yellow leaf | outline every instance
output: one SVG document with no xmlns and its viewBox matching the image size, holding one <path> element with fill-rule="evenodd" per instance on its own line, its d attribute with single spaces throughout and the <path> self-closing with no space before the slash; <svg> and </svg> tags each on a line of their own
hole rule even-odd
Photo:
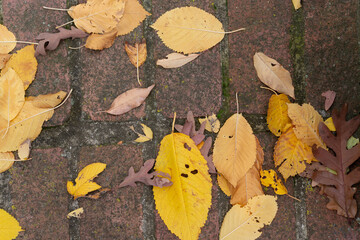
<svg viewBox="0 0 360 240">
<path fill-rule="evenodd" d="M 15 239 L 18 235 L 20 231 L 24 231 L 19 224 L 19 223 L 17 220 L 4 210 L 2 209 L 0 209 L 0 239 L 3 240 L 10 240 Z"/>
<path fill-rule="evenodd" d="M 265 187 L 269 187 L 269 186 L 273 188 L 276 194 L 281 195 L 287 194 L 288 192 L 286 188 L 283 184 L 281 180 L 281 179 L 278 178 L 276 172 L 272 169 L 268 170 L 264 170 L 260 171 L 261 179 L 261 184 L 265 186 Z"/>
<path fill-rule="evenodd" d="M 286 181 L 289 176 L 294 176 L 304 171 L 306 167 L 304 161 L 311 163 L 314 159 L 311 148 L 298 139 L 295 134 L 292 127 L 285 132 L 281 135 L 276 144 L 274 150 L 274 158 L 275 166 L 281 165 L 278 170 L 283 176 Z"/>
<path fill-rule="evenodd" d="M 151 27 L 155 29 L 165 45 L 175 51 L 184 53 L 185 54 L 201 52 L 210 48 L 220 42 L 223 38 L 225 33 L 221 22 L 212 15 L 196 7 L 182 7 L 173 9 L 165 13 L 157 19 L 157 20 Z"/>
<path fill-rule="evenodd" d="M 11 56 L 11 54 L 0 54 L 0 69 L 2 69 L 6 64 L 10 58 Z M 1 46 L 1 42 L 0 44 Z"/>
<path fill-rule="evenodd" d="M 54 112 L 53 108 L 61 102 L 65 98 L 66 93 L 62 91 L 55 94 L 42 95 L 35 97 L 29 97 L 25 99 L 25 102 L 23 107 L 19 113 L 10 123 L 7 134 L 3 137 L 0 137 L 0 152 L 16 151 L 19 147 L 26 139 L 30 139 L 32 141 L 40 134 L 42 127 L 43 122 L 51 118 Z M 0 124 L 0 136 L 4 135 L 8 127 Z M 44 101 L 49 103 L 49 107 L 40 107 L 44 105 Z M 45 101 L 45 99 L 49 99 L 49 101 Z"/>
<path fill-rule="evenodd" d="M 82 206 L 81 208 L 75 209 L 75 210 L 70 212 L 69 214 L 68 212 L 67 218 L 70 219 L 71 217 L 80 218 L 80 216 L 83 212 L 84 214 L 84 210 Z"/>
<path fill-rule="evenodd" d="M 153 132 L 152 132 L 151 128 L 150 128 L 144 124 L 141 124 L 143 132 L 145 133 L 143 134 L 142 134 L 136 131 L 133 126 L 130 126 L 130 129 L 136 133 L 139 137 L 135 140 L 133 141 L 138 142 L 145 142 L 151 140 L 152 140 L 153 136 Z"/>
<path fill-rule="evenodd" d="M 301 8 L 302 4 L 301 6 L 301 0 L 292 0 L 292 2 L 296 11 L 297 9 Z"/>
<path fill-rule="evenodd" d="M 18 151 L 18 155 L 21 160 L 28 160 L 29 154 L 30 156 L 30 151 L 31 141 L 30 139 L 26 139 L 19 147 Z"/>
<path fill-rule="evenodd" d="M 324 124 L 330 129 L 328 130 L 335 132 L 336 130 L 335 125 L 334 125 L 332 117 L 329 117 L 329 118 L 325 120 Z"/>
<path fill-rule="evenodd" d="M 173 133 L 164 137 L 161 143 L 160 150 L 155 165 L 155 170 L 171 175 L 172 186 L 166 187 L 154 187 L 153 189 L 156 206 L 160 216 L 170 230 L 181 239 L 194 240 L 198 239 L 201 227 L 205 224 L 207 217 L 208 211 L 211 205 L 211 189 L 212 185 L 206 161 L 193 141 L 189 136 L 181 133 Z"/>
<path fill-rule="evenodd" d="M 7 171 L 14 163 L 14 161 L 13 161 L 15 158 L 13 154 L 14 153 L 8 152 L 3 152 L 5 153 L 0 152 L 0 173 Z"/>
<path fill-rule="evenodd" d="M 301 106 L 297 104 L 292 104 L 288 103 L 288 115 L 291 120 L 294 126 L 294 131 L 297 138 L 309 146 L 316 145 L 325 149 L 327 148 L 319 134 L 319 130 L 318 127 L 320 122 L 323 122 L 323 120 L 319 113 L 309 104 L 304 104 Z"/>
<path fill-rule="evenodd" d="M 15 48 L 16 44 L 16 38 L 14 34 L 7 29 L 7 27 L 1 24 L 0 25 L 0 41 L 7 41 L 11 41 L 11 43 L 2 43 L 0 42 L 0 54 L 6 54 L 13 50 Z"/>
<path fill-rule="evenodd" d="M 35 56 L 35 50 L 33 45 L 29 45 L 17 51 L 16 53 L 12 55 L 10 59 L 2 70 L 1 72 L 1 76 L 2 76 L 7 72 L 9 68 L 12 68 L 19 76 L 23 82 L 24 84 L 24 89 L 26 90 L 32 82 L 34 80 L 37 69 L 38 64 L 36 59 Z"/>
<path fill-rule="evenodd" d="M 199 121 L 201 125 L 204 121 L 206 121 L 205 129 L 210 132 L 218 133 L 218 132 L 220 128 L 220 122 L 217 118 L 215 114 L 212 115 L 208 117 L 203 118 L 199 118 Z"/>
<path fill-rule="evenodd" d="M 96 50 L 102 50 L 105 48 L 110 48 L 113 44 L 115 40 L 116 36 L 116 31 L 115 29 L 111 31 L 103 34 L 92 34 L 87 38 L 85 46 L 86 48 Z"/>
<path fill-rule="evenodd" d="M 139 67 L 145 62 L 147 55 L 146 42 L 139 43 L 135 43 L 134 47 L 126 42 L 125 44 L 125 48 L 127 55 L 128 55 L 131 62 L 135 67 Z"/>
<path fill-rule="evenodd" d="M 239 205 L 235 205 L 229 210 L 224 219 L 220 231 L 219 240 L 249 240 L 258 238 L 262 234 L 259 230 L 265 225 L 269 225 L 275 217 L 278 208 L 277 205 L 275 196 L 265 195 L 260 195 L 262 196 L 257 196 L 250 199 L 247 205 L 243 207 Z"/>
<path fill-rule="evenodd" d="M 233 192 L 235 188 L 229 183 L 223 175 L 219 174 L 217 176 L 217 181 L 220 188 L 227 196 L 231 196 L 231 192 Z"/>
<path fill-rule="evenodd" d="M 223 175 L 235 188 L 238 182 L 254 164 L 256 157 L 256 141 L 255 136 L 252 131 L 251 127 L 244 117 L 240 114 L 235 114 L 228 119 L 220 130 L 214 144 L 213 159 L 214 164 L 219 173 Z"/>
<path fill-rule="evenodd" d="M 288 107 L 286 103 L 290 103 L 289 99 L 288 98 L 285 94 L 281 94 L 279 95 L 273 94 L 270 99 L 269 101 L 269 105 L 267 113 L 267 123 L 270 131 L 276 136 L 280 136 L 284 129 L 287 124 L 291 123 L 291 121 L 289 117 L 288 116 Z"/>
<path fill-rule="evenodd" d="M 97 190 L 101 188 L 101 186 L 94 182 L 92 180 L 96 177 L 106 168 L 106 164 L 102 163 L 94 163 L 88 165 L 79 172 L 78 176 L 75 180 L 75 185 L 70 181 L 67 182 L 67 189 L 70 194 L 74 196 L 74 199 L 84 196 L 90 192 Z"/>
</svg>

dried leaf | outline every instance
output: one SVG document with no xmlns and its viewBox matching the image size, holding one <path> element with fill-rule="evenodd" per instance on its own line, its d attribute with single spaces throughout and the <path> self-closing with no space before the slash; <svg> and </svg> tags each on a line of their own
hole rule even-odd
<svg viewBox="0 0 360 240">
<path fill-rule="evenodd" d="M 12 51 L 16 46 L 16 38 L 14 34 L 7 29 L 7 27 L 1 24 L 0 23 L 0 55 L 2 54 L 6 54 Z M 10 42 L 12 43 L 2 43 L 1 41 L 3 41 Z"/>
<path fill-rule="evenodd" d="M 206 122 L 205 129 L 210 132 L 218 133 L 218 132 L 220 128 L 220 122 L 217 118 L 215 114 L 212 115 L 208 117 L 203 118 L 199 118 L 200 125 L 201 124 L 204 122 Z"/>
<path fill-rule="evenodd" d="M 296 11 L 297 10 L 300 8 L 301 8 L 302 4 L 301 6 L 301 0 L 292 0 L 292 2 Z"/>
<path fill-rule="evenodd" d="M 12 216 L 4 210 L 2 209 L 0 209 L 0 226 L 1 232 L 0 236 L 2 240 L 8 240 L 15 239 L 18 235 L 20 231 L 24 231 L 19 224 L 19 222 Z"/>
<path fill-rule="evenodd" d="M 134 47 L 126 42 L 125 45 L 125 49 L 129 58 L 131 62 L 135 67 L 139 67 L 145 62 L 147 55 L 146 42 L 144 41 L 141 43 L 135 43 Z"/>
<path fill-rule="evenodd" d="M 119 95 L 113 102 L 109 109 L 104 112 L 106 112 L 113 115 L 120 115 L 125 113 L 133 109 L 134 108 L 138 107 L 143 103 L 154 87 L 155 86 L 154 84 L 147 88 L 134 88 L 127 91 Z"/>
<path fill-rule="evenodd" d="M 70 212 L 69 214 L 68 212 L 67 218 L 70 219 L 71 217 L 80 218 L 80 215 L 84 213 L 84 210 L 82 206 L 81 208 L 75 209 L 75 210 Z"/>
<path fill-rule="evenodd" d="M 133 141 L 138 142 L 145 142 L 153 139 L 153 133 L 151 129 L 152 128 L 150 128 L 144 124 L 141 124 L 143 132 L 145 133 L 143 134 L 142 134 L 136 131 L 133 126 L 130 126 L 130 129 L 135 132 L 138 136 L 139 137 L 135 140 Z"/>
<path fill-rule="evenodd" d="M 347 142 L 346 147 L 348 149 L 350 149 L 357 145 L 359 143 L 359 139 L 352 136 L 351 136 Z"/>
<path fill-rule="evenodd" d="M 13 55 L 9 54 L 0 54 L 0 70 L 3 69 L 6 64 L 11 57 Z"/>
<path fill-rule="evenodd" d="M 30 153 L 31 141 L 30 139 L 26 139 L 19 147 L 18 151 L 18 155 L 21 160 L 28 160 Z"/>
<path fill-rule="evenodd" d="M 235 189 L 226 179 L 223 175 L 219 174 L 217 176 L 217 181 L 220 188 L 227 196 L 231 196 L 231 194 L 234 190 Z"/>
<path fill-rule="evenodd" d="M 254 56 L 254 65 L 258 76 L 261 81 L 262 82 L 271 88 L 281 93 L 286 94 L 294 99 L 295 99 L 294 90 L 290 73 L 279 63 L 274 59 L 271 58 L 260 52 L 257 52 Z"/>
<path fill-rule="evenodd" d="M 279 136 L 283 133 L 286 126 L 292 122 L 288 116 L 288 107 L 286 103 L 290 103 L 289 99 L 288 98 L 285 94 L 281 94 L 279 95 L 273 94 L 270 99 L 269 101 L 269 105 L 267 113 L 267 122 L 269 129 L 275 136 Z"/>
<path fill-rule="evenodd" d="M 115 29 L 111 31 L 103 34 L 92 34 L 87 38 L 85 46 L 86 48 L 94 50 L 102 50 L 106 48 L 110 48 L 113 44 L 115 40 L 117 31 Z"/>
<path fill-rule="evenodd" d="M 329 90 L 327 91 L 322 93 L 321 96 L 322 96 L 326 98 L 325 101 L 325 107 L 324 107 L 326 111 L 331 107 L 334 101 L 336 96 L 336 92 Z"/>
<path fill-rule="evenodd" d="M 14 153 L 8 152 L 0 152 L 0 173 L 7 171 L 14 163 L 15 158 L 13 154 Z"/>
<path fill-rule="evenodd" d="M 157 20 L 151 27 L 155 29 L 166 46 L 177 52 L 182 52 L 186 54 L 201 52 L 212 47 L 221 41 L 225 35 L 222 24 L 216 17 L 196 7 L 182 7 L 173 9 L 165 13 L 157 19 Z"/>
<path fill-rule="evenodd" d="M 96 200 L 100 198 L 100 196 L 112 190 L 109 188 L 103 188 L 99 189 L 95 191 L 90 193 L 83 197 Z"/>
<path fill-rule="evenodd" d="M 235 205 L 229 210 L 224 219 L 220 231 L 219 240 L 249 240 L 258 238 L 262 234 L 259 230 L 265 225 L 269 225 L 275 217 L 278 208 L 277 205 L 275 196 L 265 195 L 260 195 L 262 196 L 257 196 L 250 199 L 247 205 L 243 207 L 239 205 Z"/>
<path fill-rule="evenodd" d="M 324 124 L 328 127 L 330 131 L 336 131 L 336 129 L 332 119 L 332 117 L 330 117 L 324 121 Z"/>
<path fill-rule="evenodd" d="M 209 155 L 209 152 L 212 145 L 212 138 L 210 137 L 208 137 L 205 141 L 203 145 L 201 146 L 200 151 L 203 156 L 207 162 L 207 165 L 209 169 L 209 173 L 216 174 L 217 174 L 217 172 L 212 159 L 213 159 L 213 155 Z M 199 149 L 199 146 L 198 147 Z"/>
<path fill-rule="evenodd" d="M 198 57 L 200 55 L 198 54 L 192 54 L 186 55 L 188 56 L 178 53 L 171 53 L 166 56 L 166 59 L 161 59 L 157 60 L 156 64 L 161 66 L 164 68 L 177 68 L 182 66 L 192 61 Z"/>
<path fill-rule="evenodd" d="M 270 187 L 269 186 L 273 188 L 276 194 L 281 195 L 287 194 L 288 192 L 286 188 L 283 184 L 281 180 L 281 179 L 278 178 L 276 172 L 272 169 L 268 170 L 264 170 L 260 171 L 261 179 L 261 184 L 266 187 Z"/>
</svg>

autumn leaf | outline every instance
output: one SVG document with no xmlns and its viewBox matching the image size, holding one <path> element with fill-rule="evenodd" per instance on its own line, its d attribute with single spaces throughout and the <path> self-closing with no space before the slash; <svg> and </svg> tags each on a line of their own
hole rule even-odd
<svg viewBox="0 0 360 240">
<path fill-rule="evenodd" d="M 249 200 L 247 205 L 243 207 L 239 205 L 235 205 L 229 210 L 224 219 L 220 231 L 219 240 L 249 240 L 258 238 L 261 234 L 260 229 L 265 225 L 269 225 L 275 217 L 278 208 L 275 196 L 265 195 L 257 196 Z"/>
<path fill-rule="evenodd" d="M 264 170 L 260 171 L 261 180 L 261 184 L 266 187 L 270 187 L 269 186 L 273 188 L 276 194 L 281 195 L 287 194 L 288 192 L 286 188 L 282 182 L 281 179 L 278 178 L 276 172 L 272 169 L 268 170 Z"/>
<path fill-rule="evenodd" d="M 301 0 L 292 0 L 292 2 L 296 11 L 297 10 L 300 8 L 301 8 L 302 4 L 301 6 Z"/>
<path fill-rule="evenodd" d="M 326 98 L 325 101 L 325 105 L 324 107 L 326 111 L 331 107 L 334 101 L 336 96 L 336 92 L 329 90 L 327 91 L 322 93 L 321 96 L 325 97 Z"/>
<path fill-rule="evenodd" d="M 3 240 L 10 240 L 15 239 L 18 235 L 20 231 L 24 231 L 19 224 L 19 222 L 12 216 L 4 210 L 2 209 L 0 209 L 0 239 Z"/>
<path fill-rule="evenodd" d="M 26 139 L 19 147 L 18 151 L 18 155 L 21 160 L 28 160 L 30 153 L 31 141 L 30 139 Z"/>
<path fill-rule="evenodd" d="M 141 124 L 143 132 L 144 132 L 144 134 L 140 133 L 135 130 L 133 126 L 130 126 L 130 129 L 135 132 L 138 136 L 139 137 L 135 140 L 133 141 L 138 142 L 144 142 L 149 141 L 153 139 L 153 133 L 151 129 L 152 128 L 150 128 L 144 124 Z"/>
<path fill-rule="evenodd" d="M 3 69 L 6 64 L 11 57 L 13 55 L 9 54 L 0 54 L 0 70 Z"/>
<path fill-rule="evenodd" d="M 215 114 L 212 115 L 208 117 L 203 118 L 199 118 L 200 125 L 201 124 L 204 122 L 206 122 L 205 129 L 210 132 L 218 133 L 220 128 L 220 122 L 217 118 Z"/>
<path fill-rule="evenodd" d="M 75 200 L 76 198 L 82 197 L 91 192 L 97 190 L 101 188 L 101 186 L 94 182 L 92 180 L 96 177 L 106 168 L 106 164 L 102 163 L 92 163 L 83 168 L 79 173 L 77 178 L 75 180 L 75 186 L 72 181 L 68 181 L 67 184 L 67 190 L 69 194 L 73 195 Z"/>
<path fill-rule="evenodd" d="M 111 31 L 103 34 L 92 34 L 87 38 L 85 46 L 86 48 L 94 50 L 102 50 L 106 48 L 110 48 L 113 44 L 115 40 L 116 36 L 116 31 L 115 29 Z"/>
<path fill-rule="evenodd" d="M 137 79 L 140 86 L 141 84 L 139 77 L 139 67 L 145 62 L 147 55 L 146 43 L 144 39 L 142 42 L 143 43 L 135 43 L 134 47 L 126 42 L 125 43 L 125 48 L 126 52 L 129 57 L 130 61 L 137 69 Z"/>
<path fill-rule="evenodd" d="M 178 53 L 171 53 L 166 56 L 166 59 L 161 59 L 157 60 L 156 64 L 161 66 L 164 68 L 177 68 L 182 66 L 192 61 L 198 57 L 200 55 L 198 54 L 192 54 L 186 55 L 188 56 Z"/>
<path fill-rule="evenodd" d="M 231 194 L 234 190 L 235 189 L 226 179 L 223 175 L 219 174 L 217 176 L 217 181 L 220 188 L 227 196 L 231 196 Z"/>
<path fill-rule="evenodd" d="M 347 149 L 351 149 L 352 148 L 358 144 L 359 144 L 359 138 L 354 138 L 356 137 L 351 136 L 347 142 L 346 147 Z"/>
<path fill-rule="evenodd" d="M 258 76 L 261 81 L 262 82 L 271 88 L 281 93 L 286 94 L 294 99 L 295 99 L 294 90 L 290 73 L 279 63 L 274 59 L 271 58 L 260 52 L 256 52 L 253 58 L 254 60 L 254 65 Z"/>
<path fill-rule="evenodd" d="M 330 117 L 324 121 L 324 124 L 328 127 L 330 131 L 336 131 L 336 129 L 332 119 L 332 117 Z"/>
<path fill-rule="evenodd" d="M 80 215 L 84 213 L 84 211 L 83 207 L 76 209 L 72 211 L 69 213 L 68 212 L 67 218 L 70 219 L 72 217 L 76 218 L 80 218 Z"/>
<path fill-rule="evenodd" d="M 16 38 L 14 34 L 7 29 L 7 27 L 1 24 L 0 25 L 0 55 L 3 54 L 7 54 L 13 50 L 16 46 Z"/>
<path fill-rule="evenodd" d="M 189 136 L 181 133 L 171 133 L 162 139 L 159 152 L 155 165 L 155 170 L 169 174 L 173 183 L 171 186 L 162 188 L 156 187 L 153 188 L 155 203 L 160 216 L 170 230 L 181 239 L 198 239 L 201 227 L 205 224 L 208 212 L 211 205 L 211 189 L 212 185 L 206 161 L 193 141 Z"/>
<path fill-rule="evenodd" d="M 14 163 L 15 158 L 13 154 L 14 153 L 8 152 L 0 152 L 0 173 L 7 171 Z"/>
<path fill-rule="evenodd" d="M 288 98 L 285 94 L 281 94 L 279 95 L 273 94 L 270 99 L 269 101 L 269 105 L 267 113 L 267 123 L 270 131 L 276 136 L 280 136 L 284 129 L 288 124 L 291 124 L 291 120 L 288 116 L 288 107 L 286 103 L 290 103 L 289 99 Z"/>
</svg>

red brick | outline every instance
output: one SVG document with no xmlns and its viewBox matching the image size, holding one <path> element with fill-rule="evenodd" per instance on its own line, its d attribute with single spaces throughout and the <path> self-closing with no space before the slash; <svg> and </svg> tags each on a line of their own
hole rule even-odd
<svg viewBox="0 0 360 240">
<path fill-rule="evenodd" d="M 12 176 L 12 184 L 11 182 L 13 207 L 16 219 L 19 221 L 21 226 L 25 231 L 20 233 L 20 239 L 37 239 L 41 236 L 42 239 L 69 239 L 68 230 L 68 221 L 66 217 L 68 210 L 68 194 L 66 188 L 66 182 L 68 179 L 68 160 L 62 157 L 62 150 L 58 147 L 53 149 L 39 150 L 33 150 L 31 153 L 32 160 L 15 164 L 11 170 Z"/>
</svg>

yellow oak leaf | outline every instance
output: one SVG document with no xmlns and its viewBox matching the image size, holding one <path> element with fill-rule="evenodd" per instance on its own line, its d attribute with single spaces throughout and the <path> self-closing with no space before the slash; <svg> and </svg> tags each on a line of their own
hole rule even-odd
<svg viewBox="0 0 360 240">
<path fill-rule="evenodd" d="M 92 34 L 87 38 L 85 46 L 86 48 L 94 50 L 102 50 L 105 48 L 110 48 L 113 44 L 115 40 L 116 36 L 116 31 L 115 29 L 111 31 L 103 34 Z"/>
<path fill-rule="evenodd" d="M 268 170 L 261 170 L 260 172 L 261 180 L 261 184 L 265 186 L 265 187 L 269 187 L 269 186 L 273 188 L 276 194 L 281 195 L 287 194 L 288 192 L 286 188 L 283 184 L 281 180 L 281 179 L 278 178 L 276 172 L 272 169 Z"/>
<path fill-rule="evenodd" d="M 210 132 L 218 133 L 218 132 L 220 128 L 220 122 L 217 118 L 215 114 L 212 115 L 208 117 L 203 118 L 199 118 L 199 120 L 200 124 L 201 124 L 206 121 L 205 129 Z"/>
<path fill-rule="evenodd" d="M 142 134 L 136 131 L 133 126 L 130 126 L 130 129 L 136 133 L 139 137 L 135 140 L 133 141 L 138 142 L 145 142 L 153 139 L 153 133 L 151 129 L 152 128 L 150 128 L 144 124 L 141 124 L 143 132 L 145 133 L 143 134 Z"/>
<path fill-rule="evenodd" d="M 68 212 L 67 218 L 70 219 L 71 217 L 80 218 L 80 216 L 83 212 L 84 214 L 84 210 L 82 206 L 81 208 L 76 209 L 72 211 L 69 213 Z"/>
<path fill-rule="evenodd" d="M 214 164 L 219 173 L 223 175 L 235 188 L 238 182 L 255 163 L 256 155 L 256 139 L 251 127 L 244 117 L 240 114 L 234 114 L 228 119 L 220 130 L 214 144 L 213 159 Z"/>
<path fill-rule="evenodd" d="M 334 125 L 332 117 L 330 117 L 324 121 L 324 123 L 329 129 L 331 131 L 335 132 L 336 130 L 335 125 Z"/>
<path fill-rule="evenodd" d="M 7 171 L 14 163 L 14 161 L 15 157 L 14 157 L 13 153 L 9 152 L 3 152 L 5 153 L 0 152 L 0 173 Z"/>
<path fill-rule="evenodd" d="M 160 150 L 154 167 L 156 171 L 162 172 L 171 176 L 172 185 L 168 187 L 154 187 L 153 189 L 156 208 L 160 216 L 171 232 L 172 232 L 181 239 L 194 240 L 198 239 L 201 228 L 206 222 L 208 212 L 211 205 L 211 192 L 212 184 L 208 169 L 207 163 L 192 139 L 187 135 L 180 133 L 171 133 L 163 138 L 161 142 Z"/>
<path fill-rule="evenodd" d="M 20 231 L 24 231 L 21 227 L 18 221 L 12 216 L 4 210 L 2 209 L 0 209 L 0 239 L 3 240 L 10 240 L 15 239 L 18 235 Z"/>
<path fill-rule="evenodd" d="M 275 217 L 278 208 L 275 196 L 266 195 L 262 195 L 251 198 L 248 202 L 248 204 L 243 207 L 239 205 L 235 205 L 229 210 L 224 219 L 220 231 L 219 240 L 249 240 L 258 238 L 261 234 L 260 229 L 265 225 L 269 225 Z"/>
<path fill-rule="evenodd" d="M 24 84 L 24 89 L 26 90 L 32 82 L 34 80 L 37 69 L 38 63 L 35 57 L 35 50 L 33 45 L 29 45 L 19 50 L 14 54 L 11 57 L 4 67 L 1 72 L 1 76 L 3 76 L 11 67 L 17 73 L 23 82 Z"/>
<path fill-rule="evenodd" d="M 101 188 L 101 186 L 94 182 L 92 180 L 96 177 L 106 168 L 106 164 L 102 163 L 92 163 L 83 168 L 79 173 L 76 179 L 75 180 L 75 186 L 72 181 L 68 181 L 67 184 L 67 190 L 69 194 L 73 195 L 75 200 L 76 198 L 82 197 L 91 192 L 97 190 Z"/>
<path fill-rule="evenodd" d="M 0 25 L 0 54 L 6 54 L 13 50 L 15 48 L 16 44 L 16 38 L 14 34 L 10 31 L 7 28 L 7 27 L 1 24 Z"/>
<path fill-rule="evenodd" d="M 288 107 L 286 103 L 290 103 L 290 101 L 286 95 L 284 94 L 278 94 L 280 95 L 273 94 L 270 99 L 269 101 L 269 105 L 267 113 L 267 123 L 270 131 L 276 136 L 280 136 L 281 134 L 284 130 L 285 126 L 291 122 L 290 118 L 288 116 Z"/>
</svg>

